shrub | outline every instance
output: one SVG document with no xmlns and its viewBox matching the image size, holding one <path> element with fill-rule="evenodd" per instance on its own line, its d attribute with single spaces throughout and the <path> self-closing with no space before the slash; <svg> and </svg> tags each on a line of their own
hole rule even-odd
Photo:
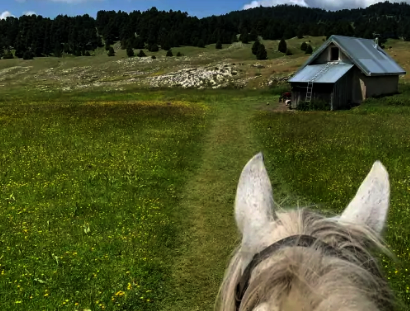
<svg viewBox="0 0 410 311">
<path fill-rule="evenodd" d="M 140 50 L 138 54 L 136 55 L 139 57 L 146 57 L 146 55 L 143 50 Z"/>
<path fill-rule="evenodd" d="M 115 56 L 115 52 L 112 46 L 111 47 L 110 45 L 109 50 L 107 55 L 111 57 L 111 56 Z"/>
<path fill-rule="evenodd" d="M 151 56 L 152 59 L 156 59 L 156 56 L 154 55 Z"/>
<path fill-rule="evenodd" d="M 222 44 L 220 40 L 218 40 L 216 44 L 216 49 L 222 49 Z"/>
<path fill-rule="evenodd" d="M 256 56 L 258 60 L 263 60 L 267 59 L 267 52 L 264 45 L 262 44 L 260 44 L 258 48 L 257 54 Z"/>
<path fill-rule="evenodd" d="M 288 55 L 293 55 L 293 54 L 289 48 L 288 47 L 285 54 Z"/>
<path fill-rule="evenodd" d="M 180 52 L 177 52 L 176 56 L 179 57 L 183 56 L 184 55 Z"/>
<path fill-rule="evenodd" d="M 167 57 L 172 57 L 173 55 L 172 51 L 173 50 L 169 49 L 166 54 Z"/>
<path fill-rule="evenodd" d="M 313 52 L 313 50 L 310 44 L 308 44 L 306 49 L 305 54 L 312 54 Z"/>
<path fill-rule="evenodd" d="M 283 52 L 281 53 L 286 53 L 287 47 L 286 41 L 282 38 L 279 43 L 278 47 L 278 51 Z"/>
<path fill-rule="evenodd" d="M 3 56 L 3 59 L 12 59 L 14 58 L 12 53 L 10 52 L 12 51 L 6 51 Z"/>
<path fill-rule="evenodd" d="M 307 47 L 307 43 L 305 42 L 304 41 L 301 45 L 300 49 L 303 51 L 306 51 Z"/>
<path fill-rule="evenodd" d="M 257 54 L 260 44 L 259 40 L 256 40 L 252 46 L 252 52 L 254 55 L 258 55 Z"/>
<path fill-rule="evenodd" d="M 129 57 L 133 57 L 135 54 L 133 48 L 130 46 L 128 46 L 127 49 L 127 56 Z"/>
<path fill-rule="evenodd" d="M 151 44 L 149 47 L 149 51 L 151 52 L 155 52 L 159 51 L 159 48 L 157 44 L 155 43 Z"/>
<path fill-rule="evenodd" d="M 24 52 L 23 57 L 24 60 L 29 60 L 33 59 L 33 55 L 32 52 L 27 50 L 27 51 Z"/>
<path fill-rule="evenodd" d="M 129 57 L 133 57 L 135 55 L 134 50 L 132 47 L 132 46 L 129 45 L 127 48 L 127 56 Z"/>
</svg>

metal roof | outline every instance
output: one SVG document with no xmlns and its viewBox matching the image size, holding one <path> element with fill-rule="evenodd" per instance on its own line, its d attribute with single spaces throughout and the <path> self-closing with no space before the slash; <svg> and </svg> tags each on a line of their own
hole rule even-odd
<svg viewBox="0 0 410 311">
<path fill-rule="evenodd" d="M 341 63 L 334 64 L 329 67 L 327 71 L 320 75 L 315 79 L 314 79 L 314 83 L 335 83 L 355 65 L 353 64 L 344 63 L 340 62 Z M 308 65 L 294 75 L 288 82 L 306 83 L 314 78 L 315 75 L 319 73 L 326 68 L 326 64 L 316 64 L 312 65 Z"/>
<path fill-rule="evenodd" d="M 403 75 L 407 72 L 401 67 L 382 49 L 372 40 L 360 38 L 335 35 L 332 35 L 305 63 L 300 69 L 301 70 L 313 61 L 332 43 L 339 47 L 342 52 L 367 76 L 380 75 Z"/>
</svg>

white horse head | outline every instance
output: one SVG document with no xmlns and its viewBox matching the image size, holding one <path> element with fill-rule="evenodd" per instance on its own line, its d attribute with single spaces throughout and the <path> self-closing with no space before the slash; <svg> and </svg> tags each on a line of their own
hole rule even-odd
<svg viewBox="0 0 410 311">
<path fill-rule="evenodd" d="M 260 152 L 246 164 L 239 179 L 235 203 L 235 217 L 238 228 L 242 236 L 242 242 L 235 252 L 225 275 L 218 297 L 218 308 L 222 311 L 248 310 L 259 311 L 300 311 L 391 310 L 395 299 L 370 252 L 372 248 L 390 255 L 387 249 L 382 243 L 381 235 L 386 222 L 390 195 L 389 176 L 384 166 L 378 160 L 374 163 L 369 173 L 358 190 L 356 195 L 340 216 L 329 219 L 306 209 L 282 210 L 274 204 L 271 184 L 263 160 L 263 156 Z"/>
</svg>

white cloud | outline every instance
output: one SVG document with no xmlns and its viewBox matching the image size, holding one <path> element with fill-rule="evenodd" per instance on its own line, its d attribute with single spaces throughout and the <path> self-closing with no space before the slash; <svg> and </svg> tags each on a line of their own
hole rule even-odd
<svg viewBox="0 0 410 311">
<path fill-rule="evenodd" d="M 10 16 L 14 17 L 9 11 L 5 11 L 0 14 L 0 19 L 5 19 Z"/>
<path fill-rule="evenodd" d="M 298 5 L 306 7 L 314 7 L 321 8 L 329 10 L 335 10 L 347 8 L 347 9 L 360 7 L 364 8 L 376 3 L 380 2 L 384 2 L 384 0 L 261 0 L 257 1 L 252 1 L 251 3 L 243 5 L 243 9 L 247 9 L 262 6 L 274 6 L 284 4 L 289 4 Z M 403 2 L 410 3 L 410 0 L 388 0 L 391 2 Z"/>
<path fill-rule="evenodd" d="M 243 9 L 256 8 L 254 7 L 265 6 L 263 7 L 274 6 L 284 4 L 290 4 L 304 6 L 308 6 L 305 1 L 306 0 L 263 0 L 259 1 L 252 1 L 251 3 L 243 5 Z"/>
<path fill-rule="evenodd" d="M 27 16 L 33 15 L 36 15 L 36 12 L 32 11 L 26 11 L 22 13 Z"/>
<path fill-rule="evenodd" d="M 0 19 L 5 19 L 10 16 L 12 17 L 16 17 L 13 15 L 12 15 L 10 11 L 5 11 L 0 14 Z M 24 10 L 23 15 L 29 16 L 32 15 L 36 15 L 36 12 L 32 11 L 25 11 Z"/>
</svg>

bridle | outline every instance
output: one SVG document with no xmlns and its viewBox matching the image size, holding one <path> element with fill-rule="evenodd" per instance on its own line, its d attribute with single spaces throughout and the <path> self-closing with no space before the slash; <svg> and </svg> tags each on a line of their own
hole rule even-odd
<svg viewBox="0 0 410 311">
<path fill-rule="evenodd" d="M 341 251 L 328 244 L 321 240 L 309 235 L 294 235 L 285 238 L 274 243 L 264 249 L 260 252 L 256 254 L 246 268 L 236 287 L 235 297 L 236 309 L 238 311 L 240 310 L 241 303 L 249 284 L 251 274 L 254 268 L 264 260 L 277 251 L 286 247 L 308 247 L 316 249 L 314 250 L 320 249 L 327 255 L 332 256 L 336 256 L 339 258 L 350 261 Z M 372 258 L 368 258 L 363 265 L 371 272 L 378 277 L 383 278 L 376 263 Z M 364 253 L 360 249 L 351 245 L 345 248 L 353 248 L 356 253 Z"/>
</svg>

